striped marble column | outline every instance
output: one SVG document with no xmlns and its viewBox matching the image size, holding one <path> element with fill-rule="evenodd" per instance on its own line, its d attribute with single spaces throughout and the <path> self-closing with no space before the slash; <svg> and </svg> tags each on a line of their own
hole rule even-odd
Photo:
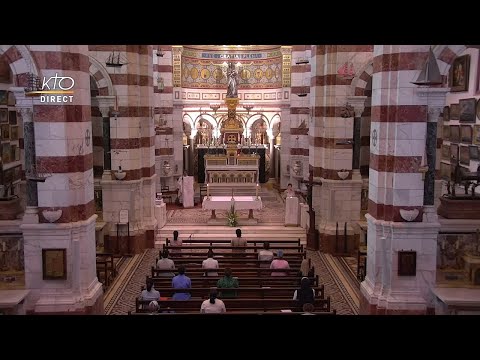
<svg viewBox="0 0 480 360">
<path fill-rule="evenodd" d="M 371 58 L 373 46 L 369 45 L 313 45 L 312 56 L 311 103 L 312 113 L 309 135 L 309 164 L 315 178 L 322 180 L 323 186 L 314 188 L 313 199 L 313 205 L 316 210 L 318 227 L 320 234 L 320 249 L 325 252 L 346 255 L 354 253 L 358 244 L 359 234 L 354 231 L 356 222 L 360 219 L 362 179 L 352 179 L 352 168 L 354 113 L 348 103 L 348 98 L 351 94 L 350 90 L 352 81 L 356 72 L 349 77 L 339 75 L 338 71 L 344 64 L 349 64 L 349 69 L 359 69 L 365 66 Z"/>
<path fill-rule="evenodd" d="M 71 77 L 74 81 L 72 101 L 62 102 L 44 102 L 36 97 L 33 109 L 33 120 L 35 128 L 35 144 L 37 171 L 48 176 L 45 182 L 38 183 L 39 224 L 24 223 L 21 227 L 25 242 L 25 276 L 26 286 L 30 291 L 27 309 L 37 313 L 103 313 L 102 287 L 96 276 L 95 220 L 93 194 L 92 128 L 90 109 L 90 91 L 88 49 L 84 45 L 57 46 L 31 45 L 30 49 L 40 71 L 41 78 L 48 79 L 53 76 Z M 47 266 L 42 269 L 42 257 L 48 257 L 44 252 L 50 249 L 65 249 L 65 273 L 61 266 L 52 274 L 45 273 L 49 268 L 49 260 L 45 258 Z M 45 280 L 50 276 L 61 275 L 65 278 L 57 280 Z M 49 86 L 54 87 L 53 80 Z M 62 259 L 57 256 L 57 262 Z"/>
<path fill-rule="evenodd" d="M 287 151 L 285 158 L 290 169 L 288 183 L 292 183 L 295 189 L 298 187 L 297 180 L 308 177 L 308 157 L 309 153 L 308 144 L 308 136 L 310 93 L 310 87 L 311 67 L 310 63 L 311 51 L 310 45 L 294 45 L 291 49 L 291 65 L 290 69 L 291 75 L 290 108 L 289 120 L 282 121 L 286 130 L 290 129 L 289 133 L 282 137 L 282 148 L 283 152 Z M 282 184 L 283 189 L 288 184 Z"/>
<path fill-rule="evenodd" d="M 155 182 L 154 142 L 155 138 L 153 123 L 153 84 L 152 77 L 153 73 L 152 46 L 146 45 L 89 45 L 90 56 L 94 57 L 100 64 L 105 64 L 110 55 L 114 52 L 122 66 L 105 66 L 111 80 L 116 96 L 116 102 L 113 113 L 110 118 L 110 135 L 112 180 L 102 179 L 101 183 L 103 192 L 103 220 L 110 223 L 109 232 L 105 239 L 106 250 L 118 253 L 137 253 L 148 247 L 153 247 L 156 222 L 154 214 Z M 121 210 L 127 210 L 129 225 L 119 225 L 119 215 Z M 119 169 L 126 174 L 124 178 L 118 180 L 115 174 Z"/>
<path fill-rule="evenodd" d="M 154 94 L 155 130 L 156 134 L 155 139 L 155 164 L 156 172 L 159 176 L 157 180 L 156 191 L 160 192 L 162 184 L 173 189 L 175 188 L 175 178 L 174 180 L 175 168 L 178 175 L 182 169 L 183 149 L 181 146 L 179 154 L 174 151 L 174 147 L 175 141 L 173 134 L 173 61 L 172 46 L 168 45 L 157 45 L 158 49 L 153 51 L 153 76 Z M 170 166 L 170 171 L 165 173 L 163 166 L 166 160 Z M 162 56 L 158 56 L 159 50 L 160 48 Z"/>
<path fill-rule="evenodd" d="M 423 314 L 433 307 L 433 301 L 430 289 L 435 282 L 436 260 L 436 243 L 439 225 L 435 216 L 423 216 L 424 208 L 424 181 L 421 171 L 427 163 L 426 150 L 428 107 L 428 97 L 417 97 L 418 88 L 410 82 L 415 80 L 428 55 L 429 46 L 382 45 L 374 47 L 372 99 L 371 144 L 370 149 L 369 208 L 366 216 L 368 223 L 368 245 L 367 274 L 365 280 L 361 285 L 362 296 L 361 303 L 361 312 L 368 314 Z M 399 276 L 399 262 L 400 252 L 405 250 L 414 251 L 416 258 L 416 271 L 410 276 Z"/>
</svg>

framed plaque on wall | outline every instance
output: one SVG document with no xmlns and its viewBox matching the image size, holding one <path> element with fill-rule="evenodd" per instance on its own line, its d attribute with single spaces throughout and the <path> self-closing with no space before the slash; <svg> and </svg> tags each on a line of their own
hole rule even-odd
<svg viewBox="0 0 480 360">
<path fill-rule="evenodd" d="M 66 249 L 64 248 L 62 249 L 42 249 L 42 256 L 43 280 L 67 280 L 66 257 Z"/>
</svg>

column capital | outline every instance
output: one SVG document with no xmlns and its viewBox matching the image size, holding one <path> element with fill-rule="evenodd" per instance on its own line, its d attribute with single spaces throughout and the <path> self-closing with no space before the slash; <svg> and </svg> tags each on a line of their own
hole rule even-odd
<svg viewBox="0 0 480 360">
<path fill-rule="evenodd" d="M 91 99 L 92 106 L 97 106 L 102 114 L 102 117 L 109 117 L 110 107 L 113 107 L 115 104 L 115 96 L 96 96 Z"/>
<path fill-rule="evenodd" d="M 438 119 L 443 110 L 443 107 L 439 106 L 429 106 L 428 109 L 428 117 L 427 121 L 430 122 L 438 122 Z"/>
<path fill-rule="evenodd" d="M 450 88 L 439 88 L 421 87 L 417 87 L 414 92 L 420 102 L 428 106 L 439 106 L 443 107 L 445 105 L 446 95 L 450 90 Z"/>
<path fill-rule="evenodd" d="M 367 96 L 348 96 L 347 99 L 347 103 L 353 107 L 355 115 L 355 117 L 361 117 L 361 115 L 365 109 L 365 102 L 367 98 Z"/>
<path fill-rule="evenodd" d="M 17 114 L 18 112 L 21 116 L 24 123 L 31 122 L 33 121 L 33 110 L 34 109 L 25 107 L 26 108 L 17 108 Z"/>
<path fill-rule="evenodd" d="M 195 137 L 197 134 L 198 130 L 196 129 L 192 129 L 190 135 L 190 139 L 193 139 L 191 140 L 195 139 Z"/>
</svg>

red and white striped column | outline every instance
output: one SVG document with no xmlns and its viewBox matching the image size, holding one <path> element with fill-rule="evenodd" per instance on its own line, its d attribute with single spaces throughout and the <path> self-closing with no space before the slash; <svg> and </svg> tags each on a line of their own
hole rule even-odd
<svg viewBox="0 0 480 360">
<path fill-rule="evenodd" d="M 172 47 L 169 45 L 159 45 L 153 52 L 153 72 L 155 116 L 156 122 L 155 127 L 156 131 L 155 142 L 155 162 L 156 172 L 159 176 L 157 180 L 156 191 L 160 192 L 162 185 L 167 186 L 173 190 L 176 186 L 173 174 L 180 172 L 182 167 L 183 151 L 183 146 L 178 147 L 178 138 L 174 139 L 173 108 L 173 64 Z M 165 164 L 170 165 L 170 168 L 164 167 Z M 180 135 L 180 144 L 183 138 Z"/>
<path fill-rule="evenodd" d="M 427 221 L 423 214 L 424 184 L 421 171 L 422 166 L 426 164 L 425 151 L 427 131 L 428 99 L 416 97 L 417 87 L 410 82 L 416 79 L 428 55 L 429 46 L 389 45 L 375 45 L 374 50 L 373 70 L 369 192 L 368 225 L 368 245 L 367 272 L 365 280 L 361 285 L 361 314 L 424 314 L 434 306 L 430 289 L 435 282 L 436 260 L 436 244 L 439 225 L 437 221 Z M 399 275 L 399 259 L 401 251 L 415 251 L 416 267 L 410 276 Z"/>
<path fill-rule="evenodd" d="M 118 253 L 137 253 L 148 247 L 153 247 L 156 224 L 154 213 L 155 185 L 155 137 L 153 123 L 153 78 L 152 46 L 146 45 L 90 45 L 90 55 L 104 65 L 111 54 L 115 52 L 115 58 L 124 65 L 113 67 L 105 66 L 112 82 L 117 100 L 115 108 L 117 115 L 110 116 L 110 124 L 112 180 L 102 179 L 104 220 L 110 223 L 109 234 L 105 237 L 106 250 Z M 121 210 L 128 210 L 128 225 L 119 225 Z M 117 178 L 116 174 L 120 169 L 126 175 Z"/>
<path fill-rule="evenodd" d="M 289 171 L 283 171 L 290 176 L 287 178 L 282 177 L 281 187 L 286 188 L 288 183 L 292 183 L 295 189 L 298 186 L 296 182 L 298 178 L 308 178 L 308 157 L 309 153 L 308 144 L 308 135 L 310 92 L 310 74 L 311 70 L 310 59 L 311 56 L 310 45 L 293 45 L 291 49 L 291 65 L 290 70 L 291 74 L 290 105 L 288 117 L 282 119 L 282 132 L 287 131 L 287 136 L 282 136 L 282 156 L 283 168 L 289 167 Z"/>
<path fill-rule="evenodd" d="M 48 175 L 46 181 L 38 183 L 39 224 L 24 223 L 21 227 L 25 242 L 25 274 L 26 286 L 30 291 L 27 308 L 37 313 L 103 313 L 102 287 L 96 276 L 95 216 L 94 209 L 93 186 L 92 129 L 90 107 L 89 61 L 87 45 L 56 45 L 52 46 L 32 45 L 30 50 L 40 72 L 41 79 L 56 76 L 71 77 L 74 81 L 72 102 L 42 102 L 37 97 L 33 110 L 37 171 Z M 49 249 L 64 249 L 66 254 L 64 269 L 61 265 L 52 273 L 46 274 L 54 264 L 48 265 L 42 269 L 42 258 Z M 64 279 L 46 280 L 50 276 L 64 275 Z M 57 255 L 57 261 L 62 261 L 61 255 Z"/>
<path fill-rule="evenodd" d="M 354 114 L 347 111 L 349 92 L 354 73 L 342 76 L 337 72 L 348 63 L 347 70 L 354 70 L 363 67 L 371 59 L 373 46 L 369 45 L 317 45 L 312 47 L 312 76 L 310 93 L 311 97 L 312 117 L 309 134 L 309 155 L 310 169 L 315 177 L 322 180 L 322 186 L 313 187 L 313 206 L 317 209 L 316 220 L 320 234 L 320 248 L 323 252 L 348 255 L 352 254 L 357 246 L 359 234 L 354 234 L 354 223 L 360 219 L 362 179 L 352 179 L 352 150 Z"/>
</svg>

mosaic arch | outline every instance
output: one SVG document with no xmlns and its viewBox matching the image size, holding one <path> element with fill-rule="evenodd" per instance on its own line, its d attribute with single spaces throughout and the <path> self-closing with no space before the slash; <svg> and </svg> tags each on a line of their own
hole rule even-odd
<svg viewBox="0 0 480 360">
<path fill-rule="evenodd" d="M 280 46 L 267 47 L 263 48 L 259 47 L 208 47 L 206 46 L 202 48 L 190 47 L 184 47 L 182 54 L 182 87 L 189 88 L 216 89 L 220 89 L 225 87 L 227 83 L 226 72 L 226 65 L 227 61 L 233 61 L 240 65 L 239 74 L 239 89 L 257 89 L 282 88 L 282 55 Z"/>
</svg>

